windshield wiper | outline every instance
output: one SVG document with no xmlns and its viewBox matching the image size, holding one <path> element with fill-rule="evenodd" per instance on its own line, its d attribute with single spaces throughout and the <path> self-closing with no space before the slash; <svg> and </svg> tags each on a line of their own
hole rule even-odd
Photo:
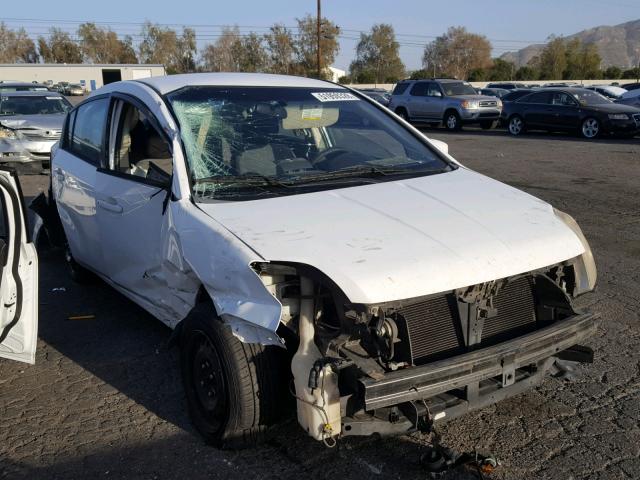
<svg viewBox="0 0 640 480">
<path fill-rule="evenodd" d="M 258 174 L 251 174 L 247 175 L 240 175 L 236 176 L 230 175 L 225 175 L 213 176 L 196 179 L 194 179 L 194 184 L 215 183 L 223 185 L 228 185 L 233 184 L 249 186 L 264 186 L 266 185 L 271 187 L 286 188 L 291 187 L 289 185 L 276 179 L 276 178 Z"/>
<path fill-rule="evenodd" d="M 432 174 L 441 173 L 448 170 L 448 168 L 435 170 L 423 170 L 412 168 L 394 166 L 390 167 L 384 167 L 367 164 L 360 164 L 330 172 L 327 172 L 322 174 L 300 177 L 295 181 L 295 185 L 318 182 L 347 179 L 360 180 L 365 179 L 369 180 L 384 177 L 408 174 Z"/>
</svg>

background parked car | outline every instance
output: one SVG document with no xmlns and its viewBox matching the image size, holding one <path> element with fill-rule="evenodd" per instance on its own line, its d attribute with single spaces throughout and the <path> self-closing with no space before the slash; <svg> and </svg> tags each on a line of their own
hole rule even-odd
<svg viewBox="0 0 640 480">
<path fill-rule="evenodd" d="M 624 88 L 629 91 L 634 90 L 640 89 L 640 83 L 634 82 L 635 83 L 631 83 L 620 85 L 623 89 Z"/>
<path fill-rule="evenodd" d="M 494 82 L 487 84 L 485 88 L 496 89 L 494 88 L 502 89 L 511 90 L 519 88 L 524 88 L 527 86 L 523 83 L 515 82 Z"/>
<path fill-rule="evenodd" d="M 0 98 L 0 163 L 20 168 L 22 173 L 42 173 L 50 168 L 51 148 L 59 139 L 66 114 L 73 106 L 60 94 L 53 92 L 44 92 L 3 92 Z"/>
<path fill-rule="evenodd" d="M 50 91 L 46 85 L 36 83 L 24 82 L 0 82 L 0 92 L 14 92 L 37 91 Z"/>
<path fill-rule="evenodd" d="M 502 97 L 503 104 L 506 102 L 510 102 L 515 101 L 520 98 L 533 92 L 535 89 L 525 88 L 520 88 L 516 89 L 512 89 L 509 93 Z"/>
<path fill-rule="evenodd" d="M 478 94 L 488 96 L 493 96 L 501 99 L 507 94 L 511 91 L 507 89 L 497 88 L 485 88 L 483 89 L 479 89 Z"/>
<path fill-rule="evenodd" d="M 636 107 L 640 107 L 640 89 L 631 90 L 626 92 L 621 97 L 616 100 L 616 103 L 634 106 Z"/>
<path fill-rule="evenodd" d="M 625 105 L 617 104 L 597 93 L 586 89 L 578 88 L 566 88 L 564 89 L 547 89 L 535 92 L 521 98 L 514 102 L 505 103 L 502 115 L 503 122 L 508 125 L 509 132 L 513 135 L 518 135 L 529 129 L 541 129 L 551 131 L 564 131 L 579 132 L 584 138 L 594 138 L 603 133 L 611 133 L 633 135 L 640 131 L 640 109 Z"/>
<path fill-rule="evenodd" d="M 448 79 L 433 79 L 431 80 L 406 80 L 399 82 L 394 89 L 389 108 L 407 121 L 428 123 L 437 127 L 441 122 L 449 130 L 460 130 L 464 124 L 479 124 L 484 130 L 492 127 L 495 121 L 499 119 L 502 106 L 501 100 L 495 97 L 479 95 L 469 83 L 458 80 Z"/>
<path fill-rule="evenodd" d="M 360 89 L 360 91 L 372 99 L 384 106 L 388 107 L 391 97 L 390 93 L 388 91 L 381 89 Z"/>
<path fill-rule="evenodd" d="M 85 94 L 86 93 L 84 87 L 80 84 L 69 84 L 66 88 L 66 93 L 64 94 L 71 96 L 81 96 Z"/>
<path fill-rule="evenodd" d="M 627 90 L 621 87 L 608 85 L 595 85 L 591 86 L 588 86 L 584 88 L 594 91 L 612 100 L 615 100 L 621 97 Z"/>
</svg>

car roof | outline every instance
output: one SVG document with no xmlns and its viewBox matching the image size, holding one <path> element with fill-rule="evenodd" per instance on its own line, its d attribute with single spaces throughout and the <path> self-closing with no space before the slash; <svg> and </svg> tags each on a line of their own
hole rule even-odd
<svg viewBox="0 0 640 480">
<path fill-rule="evenodd" d="M 339 85 L 325 81 L 309 78 L 294 76 L 257 73 L 194 73 L 152 77 L 127 82 L 139 82 L 150 86 L 161 94 L 165 94 L 189 86 L 228 86 L 265 87 L 295 87 L 318 88 L 345 88 Z"/>
<path fill-rule="evenodd" d="M 44 97 L 42 96 L 51 97 L 57 97 L 64 98 L 60 93 L 51 91 L 12 91 L 8 92 L 1 92 L 2 97 L 11 97 L 15 96 L 20 97 L 30 96 L 37 97 Z"/>
<path fill-rule="evenodd" d="M 46 88 L 46 85 L 38 83 L 27 82 L 7 81 L 5 82 L 0 82 L 0 87 L 23 87 L 27 86 L 32 87 L 42 87 Z"/>
</svg>

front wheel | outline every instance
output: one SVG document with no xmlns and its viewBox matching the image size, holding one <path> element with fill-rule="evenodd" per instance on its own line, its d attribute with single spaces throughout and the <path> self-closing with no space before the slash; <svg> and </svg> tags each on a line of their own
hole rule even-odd
<svg viewBox="0 0 640 480">
<path fill-rule="evenodd" d="M 447 130 L 456 131 L 461 130 L 462 126 L 460 118 L 456 112 L 448 112 L 445 116 L 444 120 L 444 124 Z"/>
<path fill-rule="evenodd" d="M 67 245 L 65 248 L 65 259 L 69 273 L 73 281 L 79 284 L 91 284 L 95 279 L 94 274 L 76 262 L 71 253 L 69 246 Z"/>
<path fill-rule="evenodd" d="M 269 427 L 277 422 L 286 394 L 286 376 L 288 369 L 284 360 L 284 350 L 274 347 L 240 342 L 215 314 L 211 303 L 206 302 L 196 308 L 184 322 L 181 333 L 181 347 L 180 358 L 182 378 L 191 419 L 195 427 L 208 443 L 221 448 L 242 448 L 252 446 L 264 439 Z"/>
<path fill-rule="evenodd" d="M 408 122 L 410 121 L 409 116 L 407 112 L 404 108 L 398 108 L 395 112 L 399 117 Z"/>
<path fill-rule="evenodd" d="M 523 119 L 519 115 L 515 115 L 510 118 L 508 126 L 509 133 L 515 136 L 517 136 L 524 132 L 525 126 Z"/>
<path fill-rule="evenodd" d="M 594 118 L 588 118 L 583 121 L 581 131 L 583 137 L 589 139 L 595 138 L 599 135 L 600 131 L 600 124 L 598 120 Z"/>
</svg>

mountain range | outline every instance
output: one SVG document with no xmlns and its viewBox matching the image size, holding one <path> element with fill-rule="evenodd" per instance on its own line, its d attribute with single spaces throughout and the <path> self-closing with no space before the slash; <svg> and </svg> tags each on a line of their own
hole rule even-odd
<svg viewBox="0 0 640 480">
<path fill-rule="evenodd" d="M 640 19 L 613 26 L 599 26 L 578 32 L 563 38 L 570 40 L 576 38 L 585 43 L 592 43 L 596 45 L 602 59 L 602 67 L 617 66 L 621 68 L 631 68 L 637 66 L 640 62 Z M 544 48 L 544 44 L 533 44 L 517 51 L 504 53 L 500 58 L 513 62 L 519 67 L 525 65 Z"/>
</svg>

